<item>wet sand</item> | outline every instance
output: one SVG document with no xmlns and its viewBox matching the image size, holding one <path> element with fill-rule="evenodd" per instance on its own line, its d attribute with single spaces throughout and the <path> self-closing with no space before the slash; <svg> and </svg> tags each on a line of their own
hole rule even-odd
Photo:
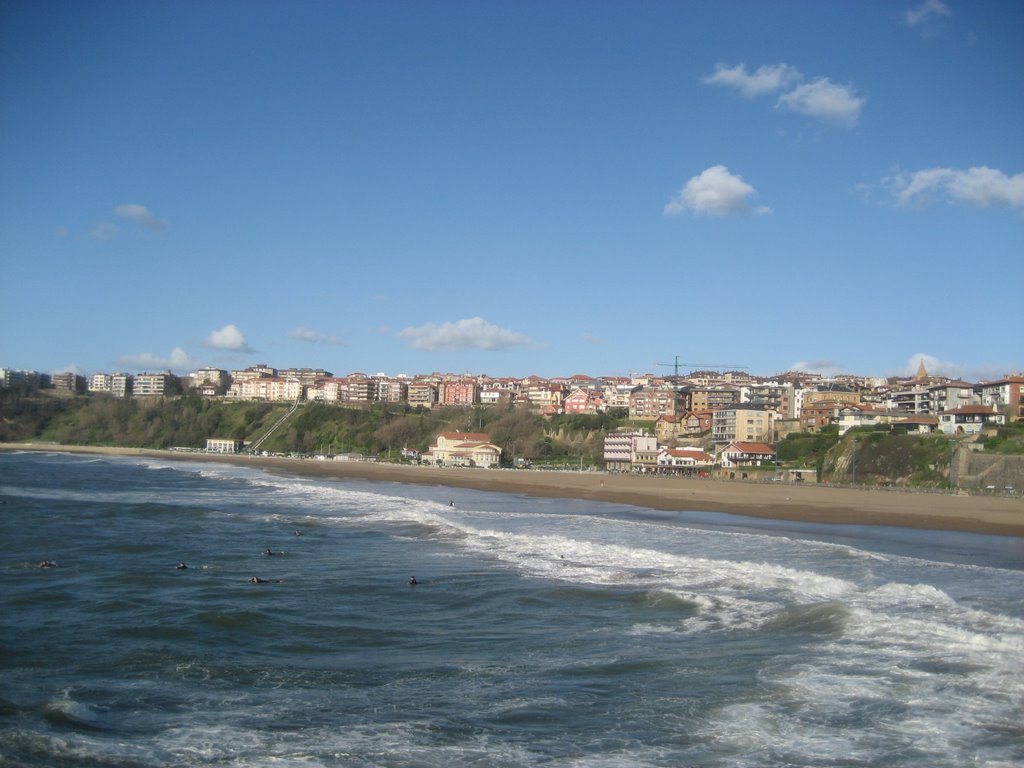
<svg viewBox="0 0 1024 768">
<path fill-rule="evenodd" d="M 595 500 L 655 508 L 660 510 L 721 512 L 774 519 L 830 524 L 882 525 L 1024 537 L 1024 497 L 1015 497 L 847 488 L 810 484 L 639 476 L 594 472 L 437 468 L 381 463 L 221 455 L 138 449 L 30 444 L 0 444 L 0 450 L 31 450 L 141 456 L 172 460 L 221 462 L 313 477 L 358 478 L 378 481 L 467 488 L 542 497 L 560 497 Z"/>
</svg>

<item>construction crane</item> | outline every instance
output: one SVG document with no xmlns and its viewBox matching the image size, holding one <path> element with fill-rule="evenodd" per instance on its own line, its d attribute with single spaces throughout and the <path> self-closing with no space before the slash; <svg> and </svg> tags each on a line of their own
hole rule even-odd
<svg viewBox="0 0 1024 768">
<path fill-rule="evenodd" d="M 678 381 L 680 367 L 686 367 L 692 370 L 699 369 L 722 370 L 746 370 L 747 366 L 742 365 L 717 363 L 713 364 L 705 363 L 700 363 L 680 362 L 678 354 L 674 359 L 674 363 L 656 363 L 656 365 L 667 367 L 673 367 L 674 373 L 672 379 Z"/>
</svg>

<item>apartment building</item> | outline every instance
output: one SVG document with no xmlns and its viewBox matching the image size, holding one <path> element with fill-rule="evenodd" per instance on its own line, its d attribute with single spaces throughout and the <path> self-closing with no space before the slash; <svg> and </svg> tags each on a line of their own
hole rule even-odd
<svg viewBox="0 0 1024 768">
<path fill-rule="evenodd" d="M 595 414 L 604 409 L 604 400 L 600 394 L 592 389 L 578 387 L 567 396 L 563 402 L 563 411 L 567 414 Z"/>
<path fill-rule="evenodd" d="M 1006 415 L 1007 421 L 1016 421 L 1024 419 L 1024 403 L 1021 396 L 1024 385 L 1024 375 L 1014 375 L 995 381 L 981 383 L 978 387 L 981 404 L 992 406 Z"/>
<path fill-rule="evenodd" d="M 110 393 L 112 390 L 112 375 L 104 373 L 96 373 L 89 378 L 88 385 L 88 391 L 93 392 L 101 392 Z"/>
<path fill-rule="evenodd" d="M 244 400 L 279 401 L 293 401 L 301 399 L 303 395 L 303 388 L 300 382 L 294 379 L 276 378 L 255 378 L 233 383 L 229 392 L 229 396 Z"/>
<path fill-rule="evenodd" d="M 715 410 L 712 420 L 712 438 L 715 443 L 730 443 L 735 441 L 750 442 L 773 440 L 773 431 L 774 413 L 769 410 L 764 410 L 748 406 L 737 406 Z"/>
<path fill-rule="evenodd" d="M 35 371 L 21 370 L 17 370 L 6 368 L 0 368 L 0 388 L 39 389 L 43 384 L 43 375 Z"/>
<path fill-rule="evenodd" d="M 788 384 L 754 384 L 741 387 L 739 391 L 739 403 L 774 411 L 777 417 L 782 419 L 795 418 L 797 414 L 796 405 L 795 390 L 793 386 Z"/>
<path fill-rule="evenodd" d="M 644 388 L 631 394 L 629 405 L 629 418 L 634 419 L 655 421 L 663 416 L 679 416 L 685 411 L 683 395 L 676 389 L 672 387 L 651 388 Z"/>
<path fill-rule="evenodd" d="M 111 375 L 111 387 L 110 392 L 115 397 L 128 397 L 132 395 L 133 391 L 133 381 L 134 377 L 126 373 L 119 372 Z"/>
<path fill-rule="evenodd" d="M 606 468 L 610 471 L 630 471 L 638 453 L 652 453 L 657 454 L 658 446 L 656 437 L 643 432 L 633 432 L 614 432 L 605 436 L 603 452 L 603 457 Z"/>
<path fill-rule="evenodd" d="M 135 397 L 177 395 L 180 391 L 180 382 L 177 376 L 170 372 L 163 373 L 143 373 L 134 376 L 131 394 Z"/>
<path fill-rule="evenodd" d="M 740 390 L 736 387 L 718 386 L 720 387 L 685 387 L 683 391 L 687 399 L 685 404 L 686 410 L 698 412 L 703 411 L 713 411 L 739 404 L 740 400 Z"/>
<path fill-rule="evenodd" d="M 464 406 L 473 405 L 479 402 L 479 386 L 475 380 L 466 378 L 442 381 L 438 386 L 438 404 L 444 406 Z"/>
<path fill-rule="evenodd" d="M 408 384 L 404 381 L 396 378 L 380 377 L 375 379 L 376 392 L 375 397 L 376 401 L 380 402 L 391 403 L 403 402 L 407 400 L 407 394 Z"/>
<path fill-rule="evenodd" d="M 438 389 L 436 384 L 428 381 L 413 381 L 408 384 L 406 394 L 409 405 L 413 407 L 418 407 L 433 408 L 438 402 Z"/>
</svg>

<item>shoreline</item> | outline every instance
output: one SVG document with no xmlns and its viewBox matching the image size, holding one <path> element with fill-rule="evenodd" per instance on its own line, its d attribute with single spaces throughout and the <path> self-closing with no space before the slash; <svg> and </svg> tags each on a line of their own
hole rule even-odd
<svg viewBox="0 0 1024 768">
<path fill-rule="evenodd" d="M 179 461 L 218 462 L 284 472 L 314 478 L 356 478 L 374 481 L 465 488 L 538 497 L 591 500 L 680 512 L 719 512 L 745 516 L 821 524 L 886 526 L 1018 537 L 1024 537 L 1024 499 L 1020 498 L 822 486 L 817 484 L 775 483 L 569 471 L 444 468 L 351 461 L 327 461 L 228 454 L 191 453 L 163 450 L 27 443 L 3 443 L 0 450 L 139 456 Z"/>
</svg>

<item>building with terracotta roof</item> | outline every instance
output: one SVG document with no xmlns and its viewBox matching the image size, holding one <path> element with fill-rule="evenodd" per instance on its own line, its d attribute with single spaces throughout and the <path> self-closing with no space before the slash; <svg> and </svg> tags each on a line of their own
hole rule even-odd
<svg viewBox="0 0 1024 768">
<path fill-rule="evenodd" d="M 499 465 L 502 453 L 501 448 L 491 443 L 489 435 L 482 433 L 446 432 L 438 435 L 434 444 L 422 456 L 422 461 L 443 466 L 495 467 Z"/>
<path fill-rule="evenodd" d="M 710 470 L 715 464 L 715 457 L 698 448 L 663 448 L 658 452 L 657 467 L 661 471 L 677 474 L 692 474 L 697 472 Z"/>
<path fill-rule="evenodd" d="M 719 452 L 719 460 L 722 468 L 730 468 L 748 466 L 759 466 L 775 461 L 776 455 L 775 450 L 768 444 L 761 442 L 736 441 L 730 443 Z"/>
<path fill-rule="evenodd" d="M 977 434 L 986 426 L 1003 424 L 1007 422 L 1006 414 L 999 411 L 992 405 L 970 405 L 941 413 L 938 417 L 938 426 L 943 433 L 959 435 L 964 434 Z"/>
<path fill-rule="evenodd" d="M 1000 380 L 989 382 L 984 382 L 978 386 L 981 402 L 987 405 L 991 405 L 1006 415 L 1007 421 L 1016 421 L 1024 419 L 1024 402 L 1022 402 L 1021 394 L 1024 387 L 1024 375 L 1013 375 Z"/>
</svg>

